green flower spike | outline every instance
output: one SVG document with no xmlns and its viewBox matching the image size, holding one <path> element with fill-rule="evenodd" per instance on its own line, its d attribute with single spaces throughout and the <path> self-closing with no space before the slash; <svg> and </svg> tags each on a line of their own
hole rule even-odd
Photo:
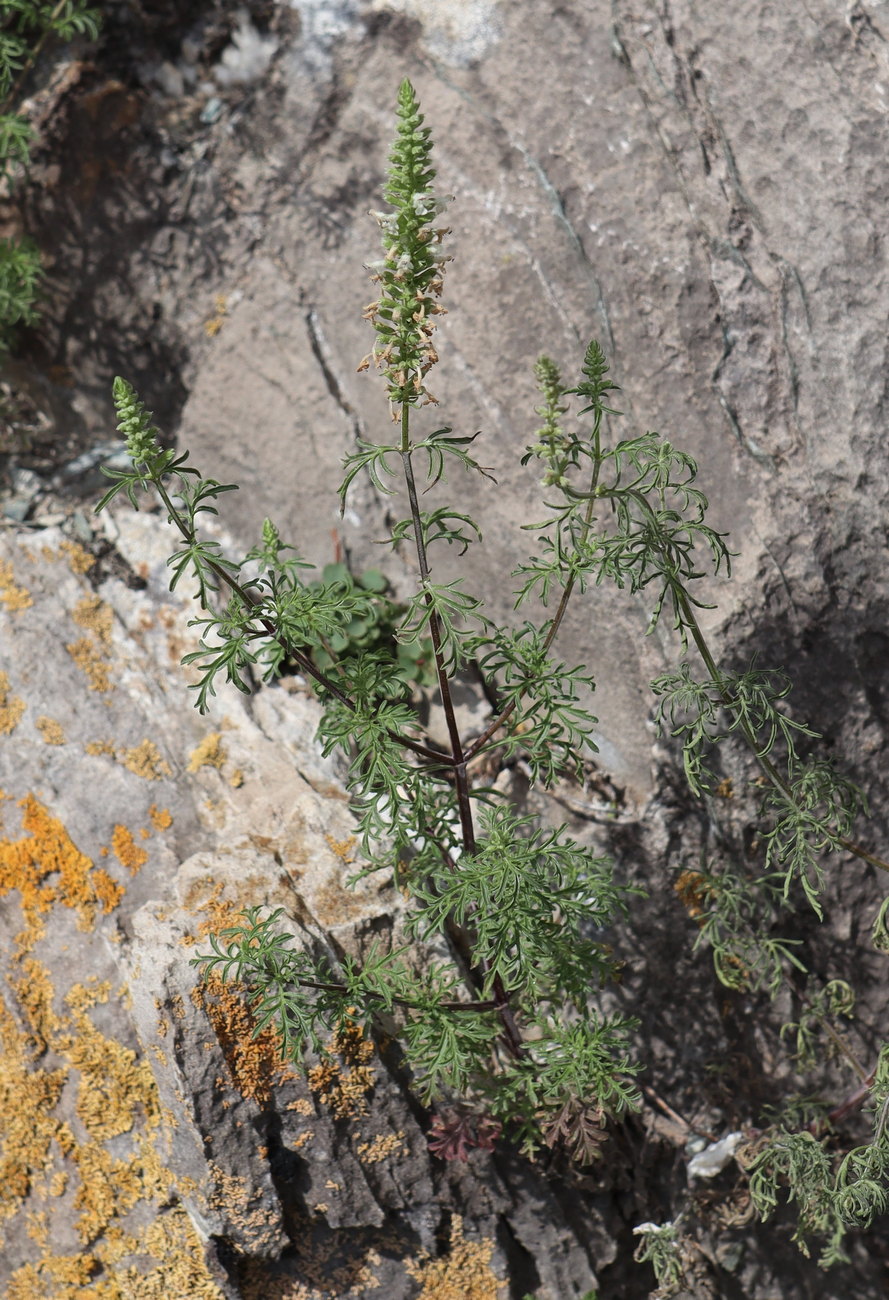
<svg viewBox="0 0 889 1300">
<path fill-rule="evenodd" d="M 113 384 L 113 398 L 118 421 L 118 430 L 126 439 L 126 450 L 135 465 L 149 463 L 161 450 L 158 431 L 152 423 L 153 415 L 138 398 L 135 389 L 124 379 L 116 377 Z"/>
<path fill-rule="evenodd" d="M 390 158 L 389 178 L 384 197 L 395 211 L 373 213 L 384 234 L 385 259 L 371 265 L 374 281 L 382 286 L 380 298 L 365 309 L 365 317 L 373 323 L 377 337 L 372 353 L 363 360 L 358 370 L 366 370 L 372 361 L 384 371 L 394 421 L 400 418 L 401 408 L 436 402 L 425 384 L 425 376 L 438 357 L 432 341 L 435 315 L 445 312 L 438 301 L 443 286 L 442 273 L 447 257 L 440 256 L 440 244 L 448 228 L 435 228 L 431 224 L 442 205 L 430 189 L 436 175 L 430 163 L 431 140 L 412 85 L 405 79 L 399 89 L 397 109 L 397 134 Z"/>
</svg>

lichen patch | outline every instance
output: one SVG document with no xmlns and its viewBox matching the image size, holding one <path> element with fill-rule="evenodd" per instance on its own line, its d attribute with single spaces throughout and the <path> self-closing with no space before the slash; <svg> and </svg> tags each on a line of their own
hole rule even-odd
<svg viewBox="0 0 889 1300">
<path fill-rule="evenodd" d="M 14 731 L 25 711 L 26 707 L 24 700 L 12 694 L 8 675 L 0 670 L 0 734 L 10 734 Z"/>
<path fill-rule="evenodd" d="M 112 644 L 111 634 L 113 617 L 112 609 L 94 594 L 83 596 L 72 612 L 73 621 L 89 634 L 65 645 L 65 648 L 78 667 L 86 675 L 91 691 L 106 692 L 112 689 L 110 674 L 110 652 Z"/>
<path fill-rule="evenodd" d="M 256 1020 L 246 1000 L 244 988 L 234 983 L 225 983 L 218 975 L 212 974 L 190 992 L 194 1005 L 208 1016 L 226 1061 L 232 1084 L 242 1096 L 253 1100 L 262 1106 L 270 1101 L 274 1087 L 294 1075 L 294 1069 L 282 1059 L 279 1034 L 269 1027 L 255 1036 Z"/>
<path fill-rule="evenodd" d="M 503 1300 L 506 1284 L 498 1280 L 491 1267 L 494 1245 L 489 1239 L 477 1242 L 467 1241 L 464 1236 L 462 1219 L 455 1214 L 451 1223 L 449 1255 L 435 1260 L 406 1261 L 406 1270 L 413 1279 L 422 1284 L 422 1289 L 415 1300 Z"/>
<path fill-rule="evenodd" d="M 148 852 L 136 844 L 132 832 L 125 826 L 121 824 L 115 824 L 112 836 L 112 848 L 118 860 L 129 872 L 133 877 L 137 874 L 148 859 Z"/>
<path fill-rule="evenodd" d="M 187 771 L 191 773 L 197 772 L 201 767 L 208 766 L 221 770 L 227 757 L 221 733 L 217 731 L 209 733 L 190 754 Z"/>
<path fill-rule="evenodd" d="M 36 720 L 35 724 L 44 742 L 49 745 L 56 746 L 64 745 L 66 741 L 64 730 L 59 722 L 44 715 L 40 715 Z"/>
<path fill-rule="evenodd" d="M 32 597 L 27 589 L 15 583 L 12 565 L 7 561 L 0 561 L 0 603 L 4 604 L 10 612 L 19 612 L 33 605 Z"/>
<path fill-rule="evenodd" d="M 93 979 L 70 989 L 58 1014 L 54 1009 L 54 993 L 49 971 L 30 956 L 17 960 L 18 974 L 9 981 L 20 1008 L 23 1029 L 19 1027 L 4 997 L 0 996 L 0 1223 L 22 1214 L 25 1231 L 34 1243 L 34 1258 L 12 1270 L 4 1300 L 126 1300 L 166 1300 L 180 1296 L 195 1300 L 221 1300 L 221 1294 L 206 1270 L 202 1245 L 176 1195 L 173 1177 L 161 1161 L 153 1141 L 162 1119 L 154 1078 L 137 1051 L 102 1034 L 90 1016 L 92 1008 L 112 998 L 110 982 Z M 83 1248 L 75 1254 L 53 1253 L 54 1215 L 67 1215 L 72 1207 L 78 1212 L 76 1227 Z M 154 1208 L 154 1218 L 137 1236 L 127 1233 L 128 1214 L 141 1203 Z M 41 1054 L 48 1049 L 60 1064 L 51 1071 L 40 1067 Z M 62 1105 L 74 1093 L 74 1117 L 70 1123 L 62 1117 Z M 110 1151 L 107 1142 L 129 1134 L 129 1146 Z M 73 1195 L 62 1206 L 58 1200 L 70 1189 Z"/>
<path fill-rule="evenodd" d="M 29 795 L 18 803 L 23 810 L 22 829 L 26 833 L 21 839 L 0 839 L 0 898 L 13 890 L 18 891 L 25 921 L 25 930 L 19 938 L 20 949 L 28 952 L 42 932 L 41 918 L 57 903 L 77 911 L 79 929 L 92 930 L 98 912 L 108 914 L 118 905 L 126 890 L 76 847 L 61 820 L 53 817 L 34 795 Z"/>
<path fill-rule="evenodd" d="M 357 1158 L 364 1165 L 379 1163 L 391 1157 L 396 1157 L 407 1153 L 404 1132 L 400 1130 L 393 1133 L 379 1134 L 370 1141 L 359 1144 L 356 1149 Z"/>
<path fill-rule="evenodd" d="M 144 779 L 149 781 L 158 780 L 172 775 L 170 766 L 163 758 L 156 744 L 149 739 L 145 739 L 138 745 L 124 751 L 120 761 L 125 768 Z"/>
</svg>

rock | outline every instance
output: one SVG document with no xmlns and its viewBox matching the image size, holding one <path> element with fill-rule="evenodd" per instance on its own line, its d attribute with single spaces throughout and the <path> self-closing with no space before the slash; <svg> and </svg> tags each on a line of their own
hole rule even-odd
<svg viewBox="0 0 889 1300">
<path fill-rule="evenodd" d="M 0 863 L 4 949 L 0 1121 L 4 1144 L 2 1284 L 10 1297 L 42 1294 L 47 1279 L 111 1278 L 125 1293 L 190 1297 L 267 1296 L 272 1286 L 312 1286 L 314 1296 L 358 1295 L 378 1284 L 406 1300 L 424 1278 L 477 1287 L 471 1294 L 492 1297 L 519 1257 L 536 1251 L 540 1277 L 553 1297 L 584 1292 L 596 1283 L 587 1249 L 541 1173 L 507 1158 L 476 1151 L 467 1165 L 447 1165 L 426 1147 L 429 1116 L 411 1095 L 397 1053 L 357 1034 L 332 1043 L 328 1055 L 308 1059 L 308 1077 L 282 1064 L 274 1035 L 252 1036 L 251 1011 L 235 989 L 200 980 L 191 960 L 244 906 L 283 907 L 293 941 L 329 955 L 361 954 L 373 935 L 399 939 L 404 900 L 391 886 L 369 878 L 348 890 L 351 820 L 335 764 L 321 757 L 311 739 L 319 708 L 310 698 L 275 687 L 251 701 L 223 689 L 206 719 L 187 708 L 179 658 L 195 642 L 188 595 L 167 592 L 165 559 L 170 546 L 157 514 L 120 511 L 107 523 L 119 556 L 142 581 L 106 576 L 90 554 L 58 528 L 0 539 L 5 658 L 0 679 L 0 727 L 13 742 L 0 749 L 0 772 L 6 808 Z"/>
</svg>

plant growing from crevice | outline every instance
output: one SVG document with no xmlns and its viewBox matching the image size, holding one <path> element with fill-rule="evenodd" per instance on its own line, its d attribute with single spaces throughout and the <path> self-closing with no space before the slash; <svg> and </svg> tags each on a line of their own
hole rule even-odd
<svg viewBox="0 0 889 1300">
<path fill-rule="evenodd" d="M 77 36 L 97 37 L 101 20 L 100 11 L 81 0 L 58 0 L 55 4 L 44 0 L 9 0 L 0 7 L 0 182 L 10 194 L 17 175 L 27 174 L 33 133 L 27 120 L 18 110 L 24 84 L 39 55 L 50 40 L 70 41 Z M 33 324 L 38 318 L 37 303 L 42 273 L 39 251 L 32 240 L 23 237 L 16 239 L 0 239 L 0 353 L 8 348 L 12 333 L 18 326 Z"/>
<path fill-rule="evenodd" d="M 603 933 L 633 910 L 634 893 L 619 881 L 612 863 L 577 844 L 563 827 L 543 827 L 519 813 L 490 783 L 491 768 L 519 758 L 540 789 L 579 776 L 584 755 L 595 752 L 590 673 L 559 659 L 555 645 L 570 602 L 607 581 L 649 602 L 649 631 L 667 616 L 688 658 L 653 682 L 661 728 L 680 741 L 690 788 L 700 797 L 719 786 L 719 746 L 740 739 L 760 770 L 763 867 L 725 859 L 685 869 L 683 888 L 723 984 L 772 993 L 805 969 L 791 942 L 773 935 L 774 921 L 798 902 L 821 914 L 824 855 L 848 852 L 883 870 L 889 866 L 849 839 L 863 799 L 849 782 L 801 746 L 816 734 L 789 717 L 786 679 L 754 665 L 740 673 L 719 667 L 698 620 L 703 555 L 716 573 L 730 571 L 726 539 L 709 525 L 693 459 L 653 432 L 611 443 L 605 437 L 613 385 L 599 343 L 590 342 L 573 388 L 546 356 L 537 363 L 541 424 L 521 461 L 542 476 L 543 500 L 531 555 L 515 569 L 517 622 L 497 627 L 462 578 L 439 581 L 436 566 L 444 548 L 461 553 L 481 542 L 481 529 L 467 513 L 439 498 L 448 473 L 492 476 L 476 457 L 476 439 L 444 427 L 419 431 L 420 409 L 437 403 L 428 387 L 447 258 L 434 185 L 430 137 L 410 83 L 402 83 L 385 197 L 389 210 L 375 214 L 383 235 L 383 257 L 371 266 L 378 295 L 366 310 L 375 342 L 358 369 L 381 371 L 395 430 L 390 441 L 360 440 L 345 462 L 341 502 L 359 474 L 407 506 L 386 540 L 412 552 L 417 587 L 400 608 L 379 584 L 362 584 L 338 567 L 306 582 L 306 563 L 267 519 L 259 544 L 237 563 L 199 533 L 199 517 L 235 486 L 201 476 L 184 454 L 162 447 L 150 414 L 125 380 L 115 380 L 114 400 L 133 469 L 106 472 L 113 481 L 98 510 L 123 491 L 136 507 L 138 491 L 155 490 L 181 542 L 170 560 L 173 588 L 186 576 L 196 581 L 202 644 L 182 661 L 197 672 L 196 704 L 204 712 L 220 675 L 243 692 L 291 667 L 313 684 L 323 709 L 318 735 L 324 753 L 344 753 L 363 864 L 355 879 L 385 872 L 410 896 L 406 933 L 420 943 L 448 937 L 457 960 L 418 964 L 412 945 L 393 951 L 377 940 L 362 960 L 324 961 L 294 947 L 282 913 L 255 908 L 212 939 L 195 964 L 249 989 L 259 1031 L 274 1026 L 286 1057 L 297 1062 L 335 1025 L 395 1021 L 420 1100 L 441 1107 L 432 1127 L 432 1148 L 447 1158 L 493 1144 L 501 1130 L 529 1153 L 556 1146 L 583 1165 L 599 1154 L 610 1122 L 639 1103 L 632 1019 L 604 1012 L 595 994 L 614 972 Z M 885 1173 L 885 1116 L 870 1145 L 847 1157 L 833 1204 L 842 1225 L 866 1223 Z M 768 1137 L 750 1166 L 758 1209 L 767 1213 L 783 1179 L 802 1205 L 803 1166 Z M 426 645 L 447 741 L 428 735 L 406 680 L 403 649 Z M 454 682 L 471 665 L 486 679 L 493 712 L 478 734 L 461 735 L 453 699 Z M 648 1224 L 638 1254 L 656 1265 L 664 1288 L 675 1285 L 672 1229 Z M 828 996 L 798 1022 L 804 1041 L 833 1008 Z M 820 1212 L 804 1215 L 803 1230 L 835 1231 Z M 882 1107 L 878 1072 L 867 1089 Z M 371 627 L 395 631 L 371 640 Z M 542 606 L 542 620 L 523 616 Z"/>
</svg>

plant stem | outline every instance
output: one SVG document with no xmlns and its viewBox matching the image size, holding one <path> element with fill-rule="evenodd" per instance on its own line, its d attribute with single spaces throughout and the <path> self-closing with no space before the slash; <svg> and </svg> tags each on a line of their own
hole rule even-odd
<svg viewBox="0 0 889 1300">
<path fill-rule="evenodd" d="M 425 600 L 430 609 L 429 624 L 439 688 L 450 743 L 455 787 L 464 852 L 471 855 L 477 850 L 467 770 L 467 761 L 456 719 L 442 648 L 441 630 L 437 613 L 433 607 L 431 595 L 427 590 Z M 410 408 L 405 401 L 401 409 L 401 455 L 410 507 L 421 583 L 426 587 L 430 574 L 412 462 L 409 425 Z M 512 1056 L 518 1057 L 523 1054 L 522 1040 L 510 1004 L 510 995 L 499 976 L 495 976 L 493 984 L 496 1008 L 504 1027 L 503 1042 Z"/>
<path fill-rule="evenodd" d="M 495 998 L 483 1001 L 444 1001 L 437 1004 L 440 1009 L 452 1012 L 463 1012 L 470 1011 L 478 1013 L 499 1010 L 501 1005 Z M 333 982 L 317 981 L 301 977 L 295 975 L 294 980 L 299 986 L 323 991 L 347 994 L 349 991 L 346 985 Z M 403 997 L 392 995 L 390 1000 L 395 1004 L 410 1009 L 421 1011 L 426 1009 L 422 1003 Z M 377 1000 L 386 1000 L 383 994 L 371 990 L 364 993 L 367 998 Z"/>
</svg>

